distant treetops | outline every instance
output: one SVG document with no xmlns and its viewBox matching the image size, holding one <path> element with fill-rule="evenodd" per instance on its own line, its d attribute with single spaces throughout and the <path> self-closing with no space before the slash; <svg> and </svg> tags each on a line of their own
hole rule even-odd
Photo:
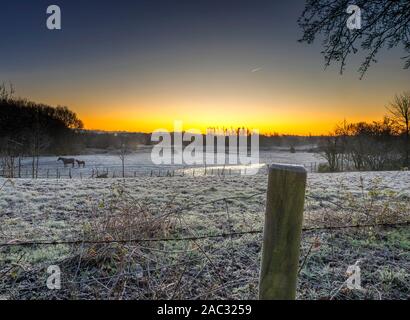
<svg viewBox="0 0 410 320">
<path fill-rule="evenodd" d="M 70 139 L 74 134 L 76 129 L 83 129 L 83 123 L 74 112 L 63 106 L 54 107 L 43 104 L 30 101 L 26 99 L 14 97 L 14 90 L 12 86 L 8 89 L 4 84 L 0 84 L 0 149 L 6 148 L 21 152 L 26 152 L 28 148 L 36 147 L 37 148 L 41 147 L 44 151 L 59 150 L 64 149 L 63 146 L 70 144 Z"/>
</svg>

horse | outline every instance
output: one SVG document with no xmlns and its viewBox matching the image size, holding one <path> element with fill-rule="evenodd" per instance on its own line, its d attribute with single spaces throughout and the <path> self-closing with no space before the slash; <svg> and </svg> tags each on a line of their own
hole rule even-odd
<svg viewBox="0 0 410 320">
<path fill-rule="evenodd" d="M 67 158 L 59 157 L 57 161 L 62 161 L 64 165 L 65 168 L 68 164 L 72 164 L 73 169 L 75 164 L 75 159 L 73 158 Z"/>
<path fill-rule="evenodd" d="M 74 160 L 77 162 L 79 169 L 81 166 L 81 164 L 84 169 L 85 165 L 85 161 L 77 160 L 78 159 Z"/>
</svg>

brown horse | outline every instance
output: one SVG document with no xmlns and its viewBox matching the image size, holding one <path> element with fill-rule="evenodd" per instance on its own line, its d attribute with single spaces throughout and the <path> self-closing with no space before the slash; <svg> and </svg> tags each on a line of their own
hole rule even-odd
<svg viewBox="0 0 410 320">
<path fill-rule="evenodd" d="M 79 169 L 82 165 L 83 169 L 85 166 L 85 161 L 77 160 L 78 159 L 74 160 L 77 162 Z"/>
<path fill-rule="evenodd" d="M 68 164 L 72 164 L 73 169 L 75 164 L 75 159 L 73 158 L 67 158 L 59 157 L 57 161 L 62 161 L 64 165 L 65 168 Z"/>
</svg>

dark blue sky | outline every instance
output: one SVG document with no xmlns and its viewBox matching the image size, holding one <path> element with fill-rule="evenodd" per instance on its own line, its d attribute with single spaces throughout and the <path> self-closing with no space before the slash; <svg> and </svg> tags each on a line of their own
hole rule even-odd
<svg viewBox="0 0 410 320">
<path fill-rule="evenodd" d="M 0 53 L 1 61 L 8 61 L 7 65 L 1 64 L 3 71 L 31 67 L 35 64 L 39 67 L 56 63 L 87 62 L 97 59 L 110 58 L 135 50 L 140 54 L 149 53 L 153 50 L 194 47 L 201 47 L 219 45 L 222 50 L 226 47 L 239 48 L 246 46 L 254 46 L 256 51 L 278 49 L 278 43 L 287 44 L 295 42 L 296 31 L 295 12 L 300 12 L 304 1 L 230 0 L 146 0 L 121 1 L 94 0 L 80 1 L 76 0 L 64 1 L 21 0 L 13 1 L 2 0 L 2 9 L 0 13 L 0 36 L 4 45 Z M 58 4 L 62 10 L 62 31 L 49 32 L 46 28 L 46 7 L 51 4 Z"/>
<path fill-rule="evenodd" d="M 159 126 L 168 126 L 175 117 L 196 126 L 224 124 L 236 125 L 247 121 L 266 130 L 301 132 L 326 130 L 338 119 L 358 119 L 382 117 L 384 106 L 394 93 L 404 90 L 409 79 L 409 71 L 402 71 L 401 51 L 395 50 L 380 55 L 380 63 L 372 67 L 364 82 L 360 80 L 356 71 L 361 59 L 350 59 L 346 75 L 339 76 L 336 65 L 324 72 L 320 42 L 310 46 L 296 42 L 302 36 L 296 22 L 305 5 L 303 0 L 280 1 L 266 0 L 143 0 L 125 1 L 89 0 L 85 1 L 1 0 L 0 19 L 0 81 L 13 81 L 19 95 L 41 102 L 67 105 L 78 113 L 89 128 L 151 130 Z M 62 12 L 62 30 L 52 31 L 46 29 L 46 7 L 52 4 L 60 5 Z"/>
</svg>

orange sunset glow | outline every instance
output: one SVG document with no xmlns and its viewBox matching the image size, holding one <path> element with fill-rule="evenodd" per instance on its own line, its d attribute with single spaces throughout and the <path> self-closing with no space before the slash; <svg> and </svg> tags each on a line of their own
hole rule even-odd
<svg viewBox="0 0 410 320">
<path fill-rule="evenodd" d="M 126 83 L 117 84 L 116 80 L 106 84 L 100 84 L 97 79 L 90 78 L 88 82 L 96 84 L 83 93 L 79 84 L 66 83 L 62 78 L 55 84 L 54 95 L 42 95 L 40 86 L 34 90 L 23 90 L 24 94 L 35 97 L 36 101 L 66 105 L 75 111 L 83 121 L 86 129 L 93 129 L 114 131 L 149 132 L 158 129 L 173 130 L 173 123 L 177 120 L 183 121 L 184 130 L 195 128 L 203 131 L 208 127 L 246 127 L 256 129 L 267 134 L 276 132 L 285 134 L 308 135 L 327 134 L 338 123 L 345 119 L 349 121 L 367 121 L 380 120 L 386 112 L 386 107 L 397 90 L 405 90 L 407 83 L 405 69 L 385 74 L 386 83 L 372 79 L 380 78 L 383 70 L 375 70 L 369 75 L 370 81 L 359 80 L 355 73 L 351 72 L 342 76 L 335 72 L 320 70 L 321 60 L 317 58 L 317 70 L 308 70 L 303 73 L 296 72 L 275 71 L 268 68 L 252 73 L 250 69 L 228 71 L 223 74 L 216 73 L 201 77 L 194 73 L 187 75 L 178 75 L 172 80 L 167 72 L 157 74 L 155 78 L 147 71 L 146 76 L 136 73 L 128 73 Z M 150 82 L 142 80 L 151 78 Z"/>
<path fill-rule="evenodd" d="M 289 4 L 266 3 L 263 8 L 253 6 L 234 9 L 228 16 L 211 11 L 195 12 L 190 15 L 178 11 L 171 16 L 161 14 L 161 19 L 155 19 L 158 8 L 154 6 L 144 10 L 154 16 L 153 20 L 137 14 L 141 11 L 134 11 L 136 16 L 121 18 L 114 14 L 115 23 L 108 25 L 90 22 L 105 14 L 103 6 L 98 11 L 89 10 L 87 19 L 76 16 L 75 27 L 63 28 L 60 33 L 39 32 L 36 44 L 28 50 L 16 50 L 11 60 L 6 52 L 0 53 L 9 64 L 2 69 L 2 79 L 11 82 L 15 85 L 17 95 L 52 105 L 64 105 L 75 111 L 87 129 L 149 132 L 162 128 L 172 130 L 175 119 L 183 121 L 184 129 L 195 128 L 203 131 L 208 127 L 244 127 L 259 129 L 261 133 L 305 134 L 325 134 L 341 121 L 365 121 L 380 120 L 386 112 L 385 107 L 396 93 L 408 90 L 409 72 L 402 69 L 402 51 L 396 50 L 380 53 L 380 61 L 360 80 L 357 70 L 363 58 L 359 55 L 350 56 L 347 69 L 342 76 L 336 64 L 325 70 L 320 43 L 310 46 L 297 42 L 302 33 L 295 22 L 303 9 L 304 1 L 296 1 Z"/>
</svg>

